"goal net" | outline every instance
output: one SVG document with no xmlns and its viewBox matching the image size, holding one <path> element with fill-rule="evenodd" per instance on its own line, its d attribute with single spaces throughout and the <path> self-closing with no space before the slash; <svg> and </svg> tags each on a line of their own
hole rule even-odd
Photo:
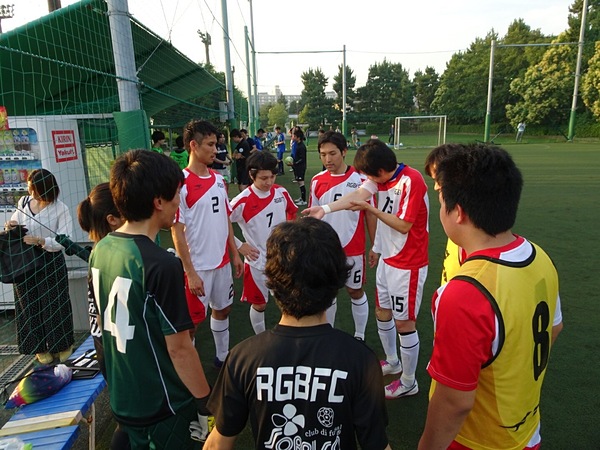
<svg viewBox="0 0 600 450">
<path fill-rule="evenodd" d="M 425 148 L 438 146 L 445 143 L 446 139 L 446 115 L 438 115 L 434 116 L 417 116 L 395 117 L 394 148 L 419 147 Z"/>
</svg>

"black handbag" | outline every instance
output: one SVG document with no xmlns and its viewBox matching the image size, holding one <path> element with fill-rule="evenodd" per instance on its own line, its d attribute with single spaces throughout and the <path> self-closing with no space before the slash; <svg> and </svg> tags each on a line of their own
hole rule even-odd
<svg viewBox="0 0 600 450">
<path fill-rule="evenodd" d="M 44 259 L 44 250 L 34 245 L 29 245 L 23 242 L 23 237 L 27 234 L 27 229 L 22 225 L 18 225 L 7 231 L 0 232 L 0 282 L 5 283 L 19 283 L 23 281 L 37 270 L 42 269 L 45 263 Z"/>
</svg>

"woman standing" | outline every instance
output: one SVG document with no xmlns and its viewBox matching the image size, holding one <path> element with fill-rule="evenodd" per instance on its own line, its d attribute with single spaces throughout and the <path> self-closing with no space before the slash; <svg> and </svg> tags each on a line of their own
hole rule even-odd
<svg viewBox="0 0 600 450">
<path fill-rule="evenodd" d="M 13 213 L 9 226 L 23 225 L 29 230 L 23 240 L 25 244 L 38 246 L 44 250 L 44 266 L 23 281 L 14 285 L 18 349 L 21 354 L 35 354 L 40 363 L 51 364 L 56 356 L 62 362 L 66 361 L 73 351 L 74 340 L 72 311 L 69 294 L 67 270 L 62 246 L 52 237 L 56 234 L 72 235 L 72 220 L 67 206 L 58 199 L 59 187 L 53 174 L 45 169 L 35 169 L 28 177 L 28 195 L 21 198 L 18 203 L 17 210 Z"/>
</svg>

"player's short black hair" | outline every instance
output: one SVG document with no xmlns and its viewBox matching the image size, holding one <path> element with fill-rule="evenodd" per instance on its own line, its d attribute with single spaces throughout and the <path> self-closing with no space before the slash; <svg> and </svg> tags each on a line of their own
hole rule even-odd
<svg viewBox="0 0 600 450">
<path fill-rule="evenodd" d="M 34 196 L 38 196 L 43 202 L 54 202 L 57 198 L 60 192 L 60 188 L 54 175 L 46 169 L 34 169 L 28 176 L 28 183 L 30 183 Z"/>
<path fill-rule="evenodd" d="M 319 314 L 329 308 L 339 289 L 344 286 L 351 268 L 347 263 L 345 254 L 337 234 L 329 224 L 323 221 L 308 217 L 292 221 L 283 222 L 275 227 L 267 241 L 267 250 L 265 272 L 268 287 L 271 291 L 282 313 L 299 319 L 303 317 Z"/>
<path fill-rule="evenodd" d="M 241 132 L 241 130 L 237 129 L 232 129 L 230 133 L 231 138 L 242 138 L 243 136 Z"/>
<path fill-rule="evenodd" d="M 395 153 L 382 141 L 378 139 L 369 139 L 366 143 L 360 146 L 357 151 L 353 164 L 356 170 L 367 175 L 375 176 L 379 176 L 379 171 L 382 169 L 387 172 L 391 172 L 395 170 L 397 166 L 397 159 Z"/>
<path fill-rule="evenodd" d="M 175 140 L 176 146 L 179 148 L 184 148 L 184 141 L 182 136 L 177 136 L 177 138 Z"/>
<path fill-rule="evenodd" d="M 425 173 L 431 177 L 434 177 L 434 173 L 440 161 L 447 156 L 451 152 L 460 151 L 465 147 L 461 144 L 447 143 L 434 148 L 426 157 L 424 167 Z"/>
<path fill-rule="evenodd" d="M 155 130 L 152 134 L 152 139 L 153 143 L 156 143 L 160 140 L 162 140 L 166 138 L 165 133 L 159 130 Z"/>
<path fill-rule="evenodd" d="M 118 158 L 112 167 L 110 173 L 110 189 L 116 206 L 122 218 L 131 222 L 142 221 L 151 217 L 154 211 L 154 199 L 161 198 L 167 201 L 172 200 L 177 193 L 178 188 L 183 184 L 184 176 L 177 163 L 171 158 L 159 153 L 140 149 L 129 151 Z"/>
<path fill-rule="evenodd" d="M 469 144 L 462 146 L 462 150 L 449 152 L 439 163 L 436 168 L 436 181 L 440 188 L 442 197 L 444 201 L 447 213 L 452 212 L 459 204 L 476 227 L 493 236 L 511 229 L 515 221 L 523 183 L 522 175 L 509 153 L 499 147 L 491 145 Z"/>
<path fill-rule="evenodd" d="M 260 127 L 257 131 L 257 134 L 264 133 L 265 133 L 265 130 L 261 128 Z"/>
<path fill-rule="evenodd" d="M 206 137 L 213 135 L 218 136 L 218 131 L 215 126 L 211 123 L 207 121 L 197 120 L 193 120 L 188 122 L 184 128 L 183 136 L 185 148 L 189 150 L 190 148 L 190 142 L 195 139 L 200 143 Z"/>
<path fill-rule="evenodd" d="M 278 163 L 277 159 L 274 155 L 267 151 L 256 151 L 249 156 L 246 161 L 246 167 L 248 171 L 250 177 L 253 181 L 258 171 L 262 170 L 266 170 L 270 171 L 274 174 L 278 174 Z"/>
<path fill-rule="evenodd" d="M 318 150 L 320 150 L 322 144 L 329 143 L 334 145 L 342 152 L 347 149 L 347 142 L 345 136 L 341 133 L 334 131 L 326 131 L 318 140 Z"/>
</svg>

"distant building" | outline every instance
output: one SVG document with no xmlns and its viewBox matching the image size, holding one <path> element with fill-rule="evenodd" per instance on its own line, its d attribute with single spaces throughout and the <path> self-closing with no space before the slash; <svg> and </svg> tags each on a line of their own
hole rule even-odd
<svg viewBox="0 0 600 450">
<path fill-rule="evenodd" d="M 301 99 L 301 95 L 290 95 L 284 94 L 280 89 L 278 85 L 276 85 L 274 94 L 270 94 L 266 92 L 258 92 L 258 102 L 259 108 L 263 105 L 268 104 L 272 104 L 276 103 L 278 98 L 282 95 L 284 96 L 287 102 L 287 106 L 289 106 L 289 103 L 293 101 L 298 101 Z M 328 91 L 324 93 L 327 99 L 336 99 L 337 95 L 335 91 Z"/>
</svg>

